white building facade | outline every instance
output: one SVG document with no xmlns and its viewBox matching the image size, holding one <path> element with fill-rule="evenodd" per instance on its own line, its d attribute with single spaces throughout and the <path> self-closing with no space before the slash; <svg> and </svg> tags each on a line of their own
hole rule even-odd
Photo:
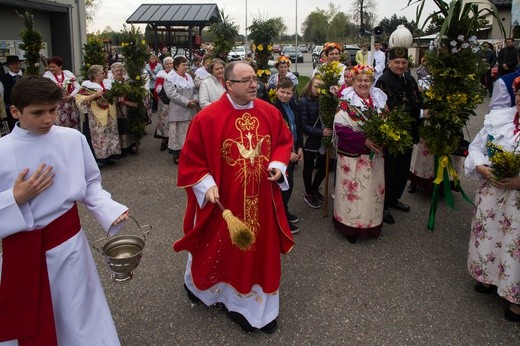
<svg viewBox="0 0 520 346">
<path fill-rule="evenodd" d="M 24 52 L 18 47 L 21 42 L 20 34 L 25 28 L 21 19 L 16 12 L 21 13 L 28 10 L 34 15 L 35 29 L 41 33 L 45 46 L 41 53 L 44 57 L 61 56 L 64 62 L 63 67 L 79 75 L 82 62 L 82 48 L 86 41 L 86 23 L 85 0 L 0 0 L 0 62 L 5 62 L 7 55 L 17 55 L 23 58 Z"/>
</svg>

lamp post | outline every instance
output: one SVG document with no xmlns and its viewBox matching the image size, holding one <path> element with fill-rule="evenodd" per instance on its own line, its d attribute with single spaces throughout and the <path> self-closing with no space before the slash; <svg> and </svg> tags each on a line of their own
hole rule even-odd
<svg viewBox="0 0 520 346">
<path fill-rule="evenodd" d="M 245 34 L 246 56 L 247 56 L 248 38 L 247 28 L 248 26 L 248 19 L 247 15 L 248 13 L 247 4 L 248 4 L 247 0 L 245 2 Z"/>
<path fill-rule="evenodd" d="M 295 0 L 296 7 L 295 10 L 295 72 L 298 72 L 298 18 L 297 14 L 298 2 L 299 1 Z"/>
</svg>

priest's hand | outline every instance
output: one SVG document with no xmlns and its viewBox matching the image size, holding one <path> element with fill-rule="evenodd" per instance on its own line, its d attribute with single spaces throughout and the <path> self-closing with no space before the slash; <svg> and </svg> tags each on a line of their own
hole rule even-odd
<svg viewBox="0 0 520 346">
<path fill-rule="evenodd" d="M 28 201 L 36 196 L 49 187 L 53 182 L 55 175 L 52 171 L 53 167 L 42 163 L 28 179 L 25 179 L 29 172 L 28 168 L 23 169 L 18 176 L 13 187 L 13 192 L 14 198 L 17 204 L 20 205 Z"/>
<path fill-rule="evenodd" d="M 272 168 L 270 171 L 267 179 L 271 181 L 278 181 L 281 177 L 282 179 L 282 173 L 280 169 L 276 168 Z"/>
<path fill-rule="evenodd" d="M 123 221 L 127 220 L 129 217 L 129 212 L 127 209 L 127 211 L 120 215 L 112 224 L 112 226 L 114 226 L 118 224 Z"/>
<path fill-rule="evenodd" d="M 219 194 L 218 187 L 215 185 L 214 185 L 207 190 L 205 195 L 206 199 L 207 200 L 212 203 L 216 203 L 217 200 L 219 200 Z"/>
</svg>

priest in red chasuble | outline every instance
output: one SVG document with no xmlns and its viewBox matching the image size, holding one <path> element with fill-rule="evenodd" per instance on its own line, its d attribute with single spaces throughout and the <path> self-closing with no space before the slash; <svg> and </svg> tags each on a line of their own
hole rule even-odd
<svg viewBox="0 0 520 346">
<path fill-rule="evenodd" d="M 192 120 L 180 158 L 177 185 L 187 190 L 188 200 L 184 221 L 184 236 L 173 244 L 175 251 L 185 250 L 189 252 L 185 278 L 185 287 L 189 297 L 193 302 L 201 301 L 208 306 L 218 303 L 225 305 L 228 315 L 248 333 L 258 329 L 268 333 L 274 332 L 277 327 L 276 319 L 279 312 L 279 289 L 281 274 L 281 263 L 280 254 L 289 252 L 294 244 L 284 210 L 280 189 L 288 189 L 285 172 L 290 156 L 292 145 L 291 133 L 280 112 L 273 106 L 256 98 L 257 80 L 254 70 L 246 63 L 238 61 L 227 65 L 224 74 L 226 91 L 220 99 L 204 109 Z M 256 239 L 251 248 L 245 252 L 232 244 L 227 224 L 217 203 L 217 199 L 255 233 Z"/>
</svg>

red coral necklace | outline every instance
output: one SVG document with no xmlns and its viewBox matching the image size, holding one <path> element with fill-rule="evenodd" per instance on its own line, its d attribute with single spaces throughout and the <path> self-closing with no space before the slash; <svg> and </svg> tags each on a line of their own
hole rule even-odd
<svg viewBox="0 0 520 346">
<path fill-rule="evenodd" d="M 56 80 L 58 85 L 61 87 L 63 86 L 64 78 L 64 73 L 62 70 L 61 75 L 53 74 Z"/>
</svg>

